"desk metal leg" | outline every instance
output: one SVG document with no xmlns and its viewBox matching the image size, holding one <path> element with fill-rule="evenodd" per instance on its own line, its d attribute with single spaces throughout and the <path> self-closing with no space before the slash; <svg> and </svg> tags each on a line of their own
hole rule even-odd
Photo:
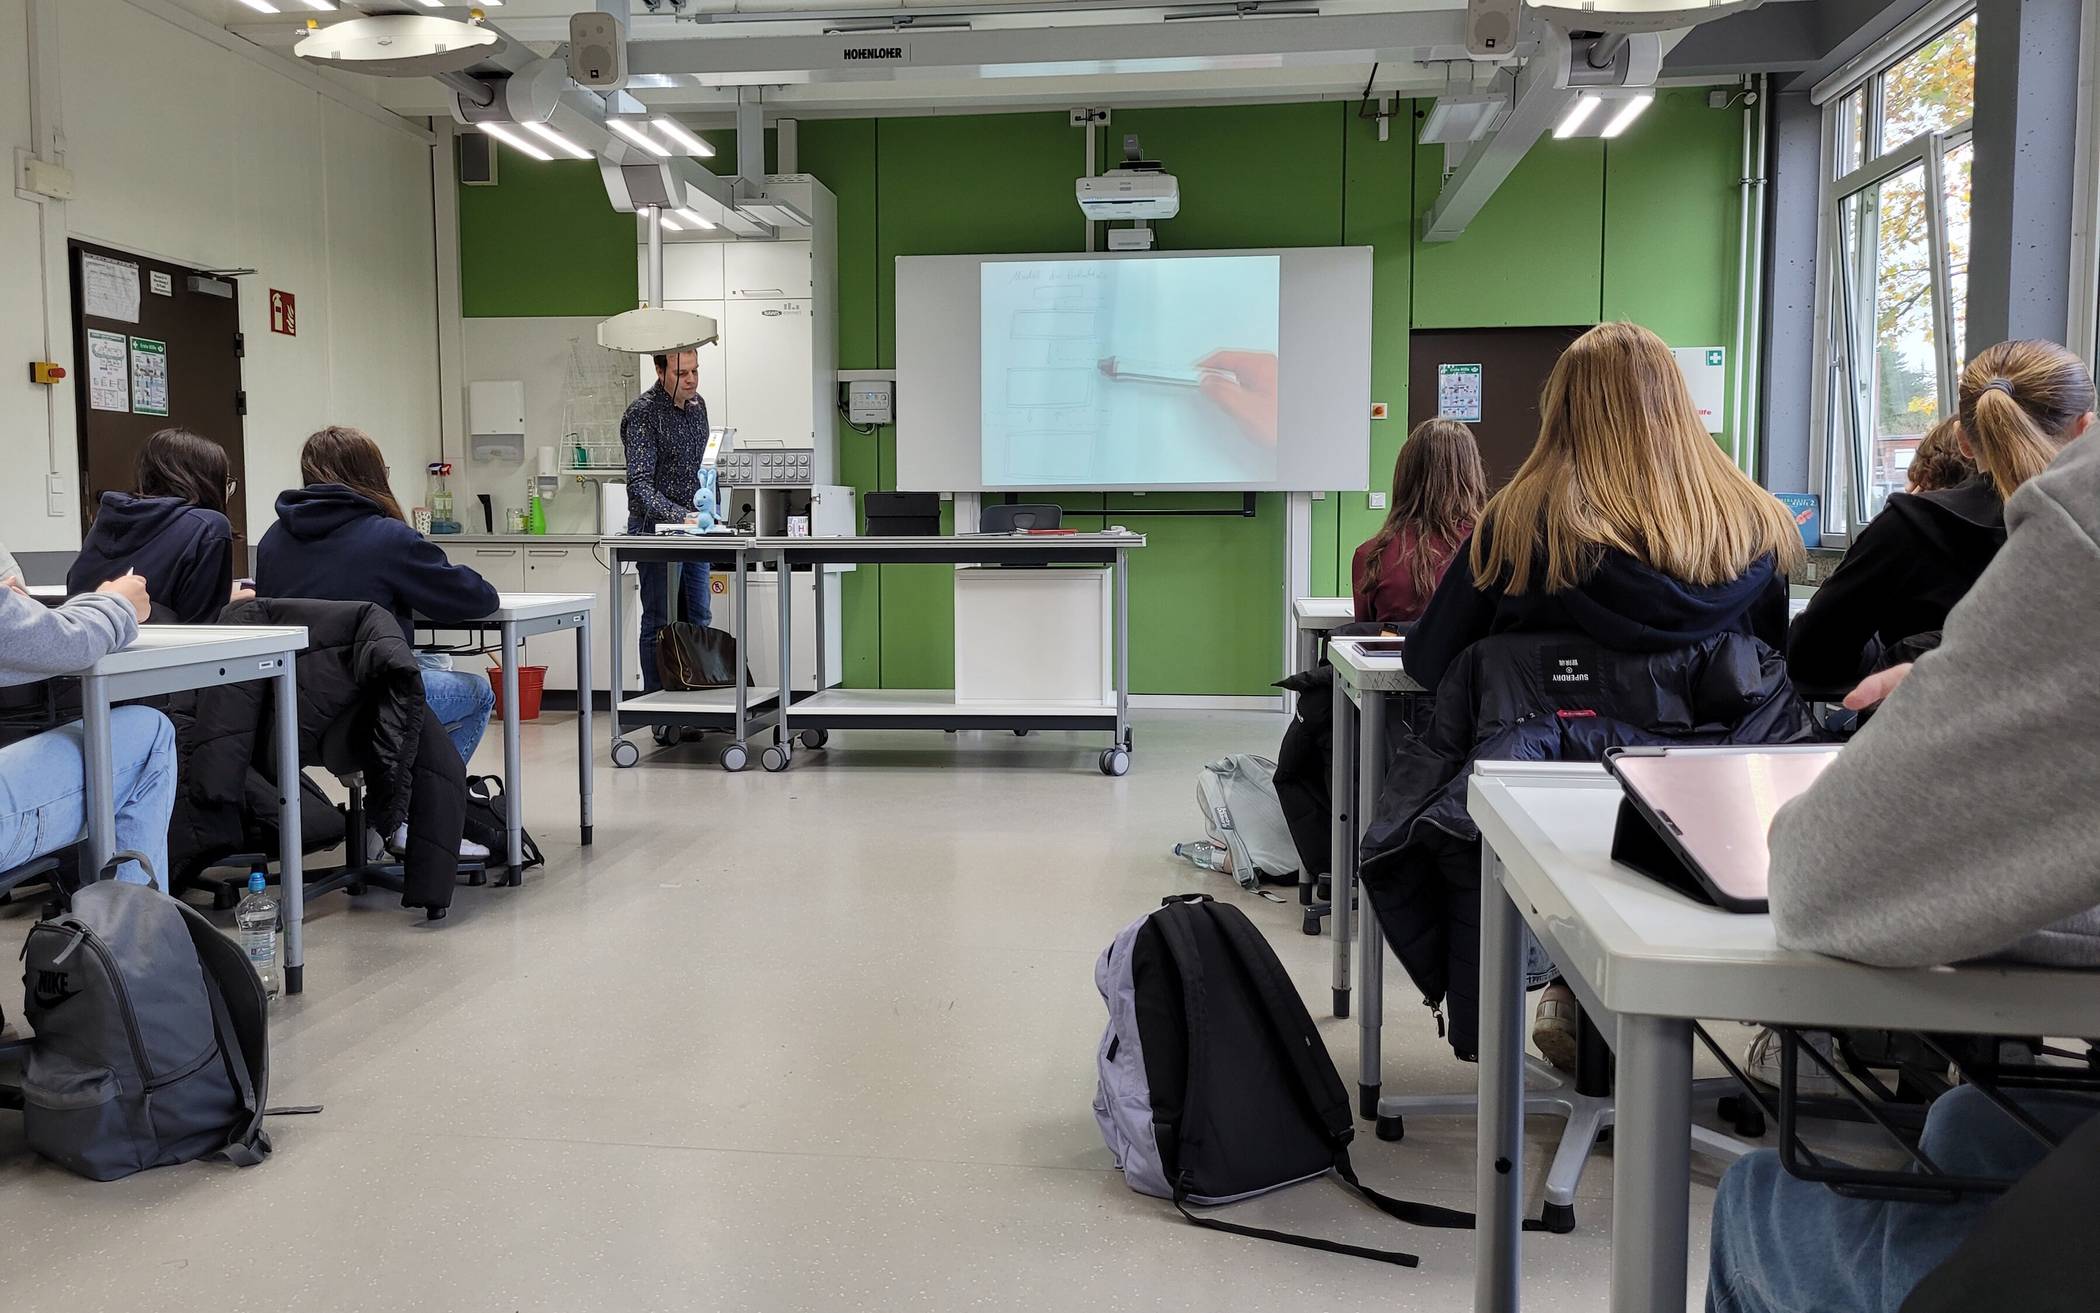
<svg viewBox="0 0 2100 1313">
<path fill-rule="evenodd" d="M 828 630 L 826 614 L 827 600 L 826 564 L 819 562 L 813 565 L 814 676 L 813 687 L 815 692 L 821 692 L 828 687 Z"/>
<path fill-rule="evenodd" d="M 298 730 L 299 723 L 295 657 L 283 657 L 283 672 L 274 678 L 276 751 L 278 767 L 278 800 L 280 888 L 284 926 L 284 987 L 287 995 L 303 992 L 303 920 L 304 912 L 303 839 L 301 828 Z M 350 837 L 353 844 L 362 843 L 362 835 Z"/>
<path fill-rule="evenodd" d="M 1478 1130 L 1476 1184 L 1476 1313 L 1515 1313 L 1518 1308 L 1519 1252 L 1524 1202 L 1523 1165 L 1524 1064 L 1523 1059 L 1524 983 L 1524 940 L 1521 916 L 1502 885 L 1500 859 L 1483 843 L 1481 878 L 1482 919 Z"/>
<path fill-rule="evenodd" d="M 1350 1016 L 1350 914 L 1355 865 L 1355 803 L 1354 784 L 1356 707 L 1338 678 L 1334 683 L 1333 738 L 1330 790 L 1334 827 L 1330 880 L 1332 954 L 1333 958 L 1332 1011 L 1337 1019 Z"/>
<path fill-rule="evenodd" d="M 83 710 L 84 800 L 86 805 L 87 879 L 97 879 L 115 851 L 114 815 L 115 801 L 114 769 L 110 719 L 111 712 L 106 683 L 101 676 L 86 676 L 81 682 Z M 169 872 L 153 872 L 157 880 L 168 880 Z"/>
<path fill-rule="evenodd" d="M 1614 1159 L 1611 1307 L 1614 1313 L 1653 1313 L 1654 1309 L 1683 1309 L 1686 1296 L 1690 1158 L 1692 1038 L 1689 1021 L 1622 1014 L 1617 1020 L 1617 1140 Z"/>
<path fill-rule="evenodd" d="M 611 575 L 608 612 L 609 634 L 609 718 L 611 729 L 611 743 L 615 764 L 622 765 L 618 748 L 623 738 L 620 708 L 624 692 L 624 627 L 622 615 L 623 579 L 619 549 L 609 545 L 607 550 Z"/>
<path fill-rule="evenodd" d="M 792 575 L 784 553 L 775 556 L 778 665 L 778 675 L 775 720 L 775 743 L 761 758 L 769 770 L 780 770 L 792 763 L 793 745 L 790 717 L 792 694 L 791 630 L 792 626 Z"/>
<path fill-rule="evenodd" d="M 740 645 L 735 668 L 735 696 L 734 747 L 745 747 L 748 739 L 748 698 L 749 692 L 747 663 L 741 657 L 750 632 L 747 602 L 747 582 L 748 556 L 740 551 L 735 555 L 733 568 L 732 603 Z"/>
<path fill-rule="evenodd" d="M 1126 749 L 1133 746 L 1129 710 L 1129 563 L 1127 551 L 1119 548 L 1116 553 L 1114 570 L 1115 640 L 1115 673 L 1117 712 L 1116 744 Z"/>
<path fill-rule="evenodd" d="M 575 631 L 579 697 L 577 744 L 580 830 L 582 846 L 592 844 L 594 767 L 590 746 L 594 706 L 594 682 L 592 666 L 592 628 L 590 611 L 585 610 L 581 624 Z"/>
<path fill-rule="evenodd" d="M 500 626 L 502 668 L 504 789 L 506 801 L 506 870 L 502 882 L 509 887 L 522 884 L 522 784 L 521 751 L 522 718 L 518 687 L 518 666 L 521 655 L 516 622 L 505 622 Z"/>
<path fill-rule="evenodd" d="M 1383 931 L 1359 878 L 1350 883 L 1362 895 L 1356 918 L 1359 966 L 1358 1000 L 1360 1048 L 1359 1115 L 1369 1121 L 1377 1116 L 1382 1065 Z M 1360 868 L 1363 836 L 1374 812 L 1382 786 L 1385 764 L 1384 693 L 1367 692 L 1363 698 L 1357 731 L 1358 751 L 1356 810 L 1351 832 L 1354 836 L 1352 872 Z"/>
</svg>

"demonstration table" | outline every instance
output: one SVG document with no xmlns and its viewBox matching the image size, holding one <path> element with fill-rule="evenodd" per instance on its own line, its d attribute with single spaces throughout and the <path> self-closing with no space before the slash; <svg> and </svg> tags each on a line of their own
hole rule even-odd
<svg viewBox="0 0 2100 1313">
<path fill-rule="evenodd" d="M 593 761 L 589 745 L 592 729 L 591 617 L 596 598 L 588 594 L 500 593 L 497 610 L 465 624 L 441 624 L 418 618 L 418 628 L 439 631 L 497 629 L 501 656 L 503 776 L 506 811 L 506 872 L 502 883 L 514 886 L 522 883 L 523 783 L 518 675 L 527 638 L 567 630 L 575 634 L 578 694 L 578 779 L 581 844 L 589 847 L 593 837 Z"/>
<path fill-rule="evenodd" d="M 88 871 L 101 871 L 115 849 L 115 789 L 110 717 L 115 702 L 266 679 L 275 685 L 276 762 L 299 762 L 296 655 L 308 645 L 305 627 L 206 625 L 140 626 L 137 638 L 127 647 L 106 655 L 80 673 L 83 712 Z M 297 768 L 280 768 L 277 786 L 280 874 L 285 932 L 284 985 L 288 995 L 303 989 L 303 857 Z M 171 873 L 162 870 L 154 875 L 166 881 Z"/>
<path fill-rule="evenodd" d="M 1132 742 L 1129 712 L 1128 642 L 1129 552 L 1147 545 L 1142 534 L 1115 531 L 1093 533 L 870 537 L 794 537 L 757 539 L 756 549 L 788 570 L 806 566 L 814 571 L 817 651 L 824 652 L 826 564 L 921 563 L 1032 566 L 1075 565 L 1107 566 L 1114 571 L 1113 691 L 1099 702 L 963 700 L 952 690 L 846 689 L 826 686 L 820 660 L 817 690 L 780 710 L 778 740 L 761 756 L 765 769 L 777 771 L 791 765 L 795 727 L 801 727 L 804 746 L 820 747 L 832 729 L 925 729 L 1104 730 L 1114 737 L 1098 758 L 1102 773 L 1118 777 L 1128 772 Z M 779 588 L 779 688 L 792 688 L 790 589 Z"/>
<path fill-rule="evenodd" d="M 745 661 L 737 660 L 734 685 L 725 688 L 684 691 L 665 690 L 628 696 L 625 691 L 626 637 L 622 622 L 622 564 L 648 562 L 728 568 L 731 581 L 731 602 L 737 635 L 749 634 L 746 575 L 757 554 L 751 536 L 710 534 L 615 535 L 598 541 L 606 553 L 611 574 L 610 624 L 612 760 L 616 767 L 629 768 L 640 762 L 640 749 L 624 737 L 630 730 L 647 726 L 726 731 L 732 736 L 718 758 L 724 770 L 741 771 L 749 764 L 748 738 L 755 731 L 776 723 L 780 686 L 751 686 Z M 666 580 L 667 603 L 675 593 Z"/>
<path fill-rule="evenodd" d="M 1321 637 L 1335 629 L 1354 622 L 1354 603 L 1352 598 L 1300 597 L 1293 600 L 1292 608 L 1294 631 L 1294 673 L 1310 670 L 1316 667 Z"/>
<path fill-rule="evenodd" d="M 1683 1309 L 1687 1275 L 1693 1024 L 1696 1019 L 1728 1019 L 1821 1029 L 1848 1027 L 1975 1034 L 2082 1035 L 2100 1013 L 2100 973 L 1984 964 L 1895 971 L 1779 948 L 1768 916 L 1739 915 L 1698 904 L 1612 861 L 1609 854 L 1621 791 L 1599 767 L 1487 762 L 1470 779 L 1468 809 L 1483 838 L 1476 1311 L 1512 1313 L 1519 1307 L 1519 1251 L 1523 1210 L 1524 924 L 1540 938 L 1588 1013 L 1601 1020 L 1617 1056 L 1611 1303 L 1614 1313 Z"/>
</svg>

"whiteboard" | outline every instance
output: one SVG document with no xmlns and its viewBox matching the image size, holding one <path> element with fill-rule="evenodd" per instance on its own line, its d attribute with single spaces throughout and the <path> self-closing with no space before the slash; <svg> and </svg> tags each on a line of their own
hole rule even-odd
<svg viewBox="0 0 2100 1313">
<path fill-rule="evenodd" d="M 1187 491 L 1364 490 L 1368 487 L 1371 341 L 1371 255 L 1368 246 L 1207 251 L 900 257 L 897 262 L 897 488 L 914 491 L 1176 490 Z"/>
</svg>

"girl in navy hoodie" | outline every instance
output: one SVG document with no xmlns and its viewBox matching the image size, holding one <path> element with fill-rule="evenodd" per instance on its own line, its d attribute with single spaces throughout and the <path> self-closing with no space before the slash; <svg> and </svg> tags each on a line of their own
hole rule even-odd
<svg viewBox="0 0 2100 1313">
<path fill-rule="evenodd" d="M 449 562 L 440 548 L 410 527 L 390 489 L 384 455 L 372 439 L 354 428 L 330 427 L 310 436 L 301 454 L 301 476 L 307 486 L 281 493 L 276 502 L 278 521 L 264 536 L 258 548 L 256 589 L 262 596 L 370 602 L 390 610 L 411 642 L 415 617 L 440 624 L 464 623 L 485 617 L 498 607 L 498 591 L 473 569 Z M 423 677 L 426 698 L 465 761 L 470 761 L 490 719 L 495 697 L 488 680 L 478 673 L 453 671 L 444 658 L 426 659 Z"/>
<path fill-rule="evenodd" d="M 156 431 L 139 451 L 135 467 L 136 494 L 107 491 L 66 579 L 68 592 L 77 596 L 132 571 L 145 579 L 153 591 L 153 622 L 191 624 L 212 623 L 232 598 L 233 560 L 232 528 L 224 510 L 237 485 L 230 475 L 227 452 L 219 444 L 181 427 Z"/>
</svg>

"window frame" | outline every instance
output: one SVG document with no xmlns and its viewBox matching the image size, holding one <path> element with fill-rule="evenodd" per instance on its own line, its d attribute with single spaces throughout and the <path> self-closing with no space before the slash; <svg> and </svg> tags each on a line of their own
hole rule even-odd
<svg viewBox="0 0 2100 1313">
<path fill-rule="evenodd" d="M 1825 541 L 1844 546 L 1868 519 L 1876 418 L 1858 378 L 1863 342 L 1868 369 L 1877 368 L 1877 355 L 1857 321 L 1861 286 L 1878 278 L 1879 233 L 1863 227 L 1855 248 L 1847 248 L 1845 211 L 1856 199 L 1917 168 L 1925 202 L 1937 403 L 1942 416 L 1954 413 L 1960 362 L 1951 330 L 1954 318 L 1946 201 L 1946 163 L 1949 152 L 1973 147 L 1973 117 L 1890 146 L 1880 141 L 1886 78 L 1892 69 L 1976 14 L 1975 0 L 1933 5 L 1813 92 L 1824 113 L 1818 206 L 1814 361 L 1811 404 L 1810 471 L 1820 488 Z M 1849 119 L 1857 112 L 1860 162 L 1841 176 L 1834 170 L 1846 157 Z M 2096 290 L 2100 290 L 2100 260 L 2095 260 Z"/>
</svg>

